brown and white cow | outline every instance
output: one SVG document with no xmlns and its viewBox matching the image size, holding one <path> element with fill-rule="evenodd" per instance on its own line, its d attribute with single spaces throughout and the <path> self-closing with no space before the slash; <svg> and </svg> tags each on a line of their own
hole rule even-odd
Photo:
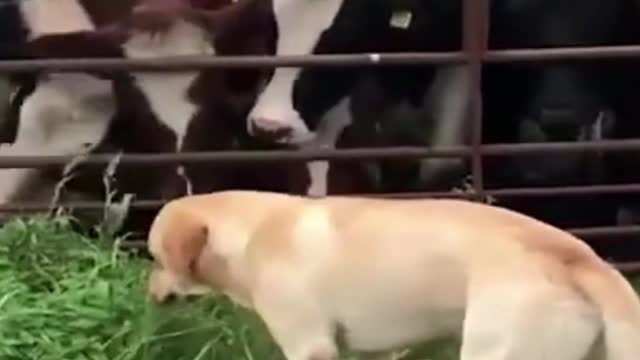
<svg viewBox="0 0 640 360">
<path fill-rule="evenodd" d="M 244 121 L 265 71 L 256 70 L 207 69 L 202 71 L 152 72 L 39 73 L 20 76 L 12 107 L 13 116 L 3 130 L 10 140 L 0 151 L 0 155 L 78 155 L 103 152 L 152 153 L 274 148 L 274 144 L 264 144 L 246 135 Z M 99 1 L 52 0 L 18 3 L 22 21 L 31 32 L 23 48 L 26 57 L 44 58 L 77 57 L 112 57 L 143 58 L 185 56 L 212 56 L 216 54 L 263 54 L 272 52 L 273 24 L 268 21 L 246 23 L 236 21 L 213 27 L 201 22 L 184 19 L 171 22 L 161 33 L 153 31 L 154 12 L 172 4 L 168 0 L 121 1 L 111 7 Z M 120 192 L 134 193 L 139 199 L 166 199 L 190 192 L 197 193 L 229 188 L 264 189 L 278 191 L 303 192 L 307 185 L 306 173 L 302 167 L 263 165 L 165 165 L 137 168 L 121 164 L 116 174 L 116 186 Z M 0 171 L 0 203 L 4 204 L 33 194 L 32 180 L 46 178 L 57 183 L 61 170 L 43 171 L 24 169 L 5 169 Z M 67 187 L 102 200 L 101 169 L 81 169 Z M 203 10 L 214 10 L 230 3 L 225 0 L 193 0 L 191 6 Z M 140 214 L 144 229 L 155 211 Z M 15 129 L 15 137 L 11 136 L 11 123 Z"/>
</svg>

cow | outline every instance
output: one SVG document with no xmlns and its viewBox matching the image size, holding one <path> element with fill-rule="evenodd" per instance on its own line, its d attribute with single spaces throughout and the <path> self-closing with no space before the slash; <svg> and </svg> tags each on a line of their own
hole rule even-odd
<svg viewBox="0 0 640 360">
<path fill-rule="evenodd" d="M 434 66 L 396 66 L 372 69 L 367 67 L 338 69 L 316 68 L 277 68 L 266 83 L 247 117 L 247 131 L 255 137 L 300 148 L 347 147 L 405 145 L 457 145 L 467 141 L 466 110 L 466 67 L 456 65 L 440 69 Z M 320 2 L 281 0 L 239 0 L 234 6 L 263 8 L 263 17 L 273 16 L 278 27 L 275 55 L 287 55 L 421 51 L 451 51 L 461 48 L 461 1 L 415 0 L 393 3 L 384 1 L 334 0 Z M 451 174 L 464 172 L 464 162 L 457 161 L 426 160 L 419 166 L 397 162 L 380 162 L 372 166 L 358 166 L 332 163 L 330 171 L 327 162 L 312 162 L 308 163 L 313 185 L 307 190 L 308 195 L 376 191 L 390 191 L 450 184 Z M 220 20 L 210 16 L 212 24 Z M 446 181 L 438 178 L 447 173 Z"/>
<path fill-rule="evenodd" d="M 23 48 L 22 47 L 26 39 L 26 35 L 19 20 L 19 13 L 17 4 L 12 0 L 2 0 L 0 3 L 0 60 L 11 60 L 20 57 Z M 9 104 L 12 90 L 10 78 L 7 74 L 0 74 L 0 128 L 4 126 L 9 110 Z M 0 131 L 0 142 L 7 140 L 2 137 L 6 131 Z"/>
<path fill-rule="evenodd" d="M 201 71 L 189 71 L 170 73 L 132 73 L 120 71 L 27 74 L 19 84 L 13 106 L 15 136 L 0 154 L 32 154 L 81 155 L 91 153 L 168 153 L 184 151 L 200 151 L 277 148 L 272 144 L 261 143 L 245 134 L 244 119 L 265 71 L 247 70 L 208 69 Z M 32 32 L 24 47 L 31 58 L 115 57 L 142 58 L 169 56 L 231 54 L 267 54 L 273 46 L 273 24 L 267 19 L 260 23 L 228 22 L 223 26 L 209 27 L 202 22 L 175 20 L 161 35 L 147 30 L 149 20 L 165 0 L 123 1 L 113 8 L 90 0 L 80 3 L 69 0 L 56 0 L 52 2 L 30 2 L 29 9 L 22 8 L 22 21 Z M 205 192 L 228 188 L 261 188 L 277 191 L 303 192 L 309 182 L 303 166 L 249 166 L 157 165 L 141 170 L 121 163 L 115 174 L 115 186 L 120 193 L 134 193 L 138 199 L 168 199 L 182 194 Z M 1 170 L 0 175 L 3 183 L 1 203 L 11 202 L 33 192 L 29 180 L 43 175 L 50 179 L 60 180 L 60 168 L 44 171 L 19 169 Z M 102 170 L 79 165 L 73 179 L 65 183 L 68 188 L 103 200 Z M 155 213 L 153 209 L 147 212 L 137 212 L 128 221 L 143 232 Z M 221 9 L 229 1 L 193 1 L 192 5 L 204 10 Z M 52 18 L 39 18 L 40 14 L 57 14 Z M 238 34 L 244 35 L 241 41 L 234 37 Z M 61 16 L 61 11 L 68 11 L 67 16 Z M 61 18 L 67 19 L 61 24 L 57 24 Z"/>
<path fill-rule="evenodd" d="M 108 125 L 112 104 L 112 96 L 109 81 L 79 73 L 63 75 L 44 76 L 31 72 L 9 75 L 12 86 L 8 107 L 3 116 L 1 136 L 3 145 L 0 151 L 1 155 L 81 154 L 87 146 L 95 146 L 101 139 Z M 3 59 L 19 59 L 32 58 L 30 42 L 37 43 L 51 34 L 67 33 L 71 31 L 93 29 L 93 24 L 87 14 L 77 2 L 55 0 L 50 2 L 39 2 L 29 1 L 4 3 L 0 11 L 0 15 L 3 19 Z M 32 197 L 39 192 L 32 189 L 35 185 L 45 186 L 47 176 L 38 176 L 43 172 L 29 169 L 3 169 L 0 173 L 1 188 L 0 193 L 0 202 L 4 204 L 15 199 Z M 70 113 L 86 121 L 68 121 Z M 93 44 L 86 49 L 95 49 L 100 47 Z M 73 108 L 64 108 L 72 104 Z"/>
<path fill-rule="evenodd" d="M 484 83 L 484 142 L 489 143 L 522 143 L 560 141 L 593 141 L 617 138 L 621 128 L 635 122 L 632 112 L 631 93 L 635 92 L 628 82 L 637 77 L 633 60 L 561 60 L 538 63 L 525 62 L 492 64 L 485 66 Z M 491 49 L 619 45 L 637 44 L 639 34 L 627 0 L 600 1 L 544 0 L 498 0 L 492 2 L 490 45 Z M 585 151 L 493 158 L 486 161 L 486 183 L 493 187 L 519 187 L 589 185 L 602 184 L 613 181 L 610 157 L 602 153 Z M 537 199 L 525 198 L 498 198 L 499 203 L 560 227 L 567 228 L 615 225 L 617 204 L 615 197 L 600 195 L 568 196 Z M 598 250 L 614 255 L 617 251 L 608 245 Z M 621 250 L 618 255 L 630 253 L 627 247 Z"/>
<path fill-rule="evenodd" d="M 317 133 L 321 138 L 324 123 L 331 123 L 333 119 L 324 115 L 341 100 L 350 102 L 350 118 L 334 142 L 337 147 L 435 146 L 462 144 L 467 140 L 466 113 L 466 67 L 458 65 L 439 67 L 433 65 L 374 67 L 365 67 L 336 70 L 332 68 L 278 69 L 249 114 L 248 129 L 258 135 L 276 126 L 280 128 L 276 133 L 289 132 L 293 142 L 297 137 Z M 461 1 L 420 0 L 399 2 L 345 0 L 326 2 L 321 9 L 314 9 L 310 2 L 303 7 L 297 6 L 291 1 L 273 1 L 273 10 L 281 30 L 278 41 L 278 55 L 300 54 L 426 52 L 459 50 L 461 45 Z M 459 177 L 464 170 L 464 164 L 457 160 L 428 159 L 420 161 L 381 161 L 368 163 L 368 190 L 379 192 L 392 192 L 450 188 L 452 179 Z M 332 163 L 329 172 L 329 192 L 339 193 L 347 190 L 331 186 L 335 175 L 345 170 L 344 165 Z M 307 27 L 302 35 L 292 36 L 296 22 L 311 16 L 318 23 Z"/>
</svg>

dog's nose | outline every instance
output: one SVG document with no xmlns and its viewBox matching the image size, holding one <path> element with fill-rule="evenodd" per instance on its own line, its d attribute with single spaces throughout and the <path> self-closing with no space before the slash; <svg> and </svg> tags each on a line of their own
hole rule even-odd
<svg viewBox="0 0 640 360">
<path fill-rule="evenodd" d="M 254 118 L 250 120 L 249 127 L 249 131 L 250 135 L 263 140 L 274 141 L 285 139 L 291 136 L 294 128 L 274 119 L 264 118 Z"/>
<path fill-rule="evenodd" d="M 166 304 L 170 304 L 174 303 L 178 300 L 178 296 L 174 293 L 169 293 L 160 301 L 158 302 L 161 303 Z"/>
</svg>

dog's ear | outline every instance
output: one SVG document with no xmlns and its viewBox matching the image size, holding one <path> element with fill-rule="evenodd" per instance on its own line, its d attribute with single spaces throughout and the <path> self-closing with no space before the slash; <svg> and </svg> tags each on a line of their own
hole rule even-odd
<svg viewBox="0 0 640 360">
<path fill-rule="evenodd" d="M 199 257 L 205 246 L 210 235 L 207 225 L 191 217 L 183 216 L 179 216 L 173 226 L 168 226 L 163 243 L 164 250 L 166 253 L 166 267 L 175 273 L 189 276 L 193 274 L 195 266 Z"/>
</svg>

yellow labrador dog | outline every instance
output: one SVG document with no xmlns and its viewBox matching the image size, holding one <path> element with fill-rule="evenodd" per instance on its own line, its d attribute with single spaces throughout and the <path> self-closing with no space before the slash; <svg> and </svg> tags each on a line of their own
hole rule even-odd
<svg viewBox="0 0 640 360">
<path fill-rule="evenodd" d="M 148 246 L 156 264 L 149 278 L 148 293 L 159 302 L 171 295 L 199 294 L 206 290 L 218 290 L 260 315 L 288 360 L 334 360 L 339 357 L 334 334 L 340 329 L 350 350 L 368 352 L 385 351 L 449 335 L 462 336 L 461 360 L 640 360 L 640 304 L 630 284 L 586 245 L 568 233 L 507 209 L 460 200 L 392 200 L 340 197 L 316 199 L 272 193 L 245 191 L 227 191 L 211 194 L 191 196 L 171 201 L 160 211 L 150 231 Z"/>
</svg>

